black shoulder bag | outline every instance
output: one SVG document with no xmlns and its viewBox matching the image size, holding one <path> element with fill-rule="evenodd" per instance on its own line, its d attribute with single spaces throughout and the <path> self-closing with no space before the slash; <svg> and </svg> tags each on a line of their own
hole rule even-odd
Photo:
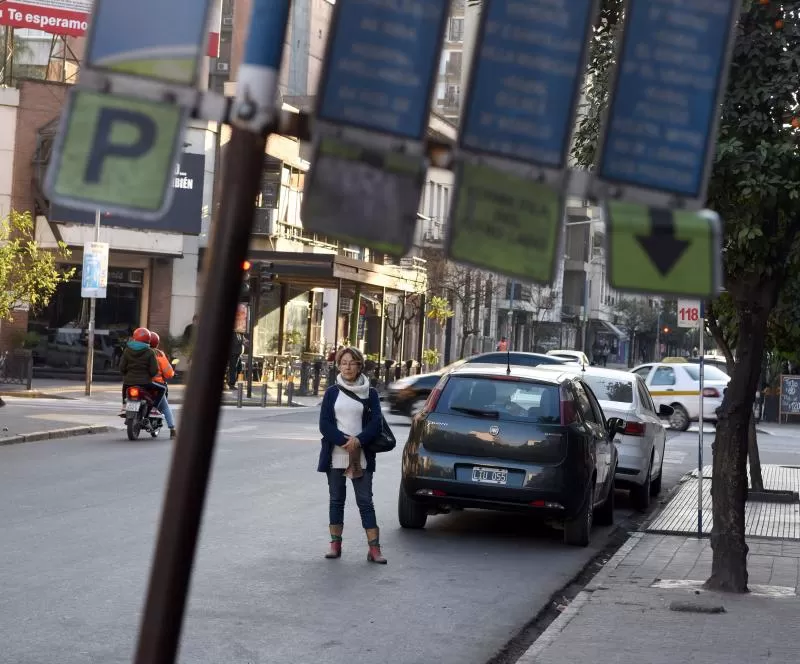
<svg viewBox="0 0 800 664">
<path fill-rule="evenodd" d="M 381 412 L 381 426 L 377 437 L 365 448 L 374 453 L 380 453 L 392 451 L 396 446 L 396 439 L 385 418 Z M 366 419 L 368 421 L 371 417 L 371 408 L 369 403 L 369 399 L 361 399 L 353 392 L 337 384 L 339 390 L 349 397 L 359 402 L 364 406 Z"/>
</svg>

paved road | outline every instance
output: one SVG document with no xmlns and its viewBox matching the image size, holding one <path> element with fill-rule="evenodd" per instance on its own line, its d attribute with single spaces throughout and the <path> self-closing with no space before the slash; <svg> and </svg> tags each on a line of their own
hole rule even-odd
<svg viewBox="0 0 800 664">
<path fill-rule="evenodd" d="M 596 529 L 591 549 L 565 548 L 558 532 L 532 526 L 520 517 L 470 512 L 431 518 L 425 532 L 401 531 L 395 513 L 400 450 L 382 457 L 376 478 L 375 496 L 388 567 L 368 566 L 355 505 L 348 504 L 344 559 L 333 562 L 321 558 L 327 544 L 326 486 L 315 470 L 317 447 L 316 408 L 287 410 L 225 409 L 180 661 L 195 664 L 290 662 L 297 664 L 417 663 L 427 661 L 482 664 L 541 609 L 552 593 L 565 584 L 605 542 L 609 529 Z M 171 445 L 167 440 L 128 442 L 122 432 L 0 448 L 0 644 L 2 664 L 111 664 L 130 663 L 157 525 Z M 103 404 L 37 402 L 20 405 L 39 417 L 110 418 Z M 669 443 L 665 478 L 677 478 L 692 466 L 693 434 L 681 434 Z M 402 441 L 407 420 L 390 418 Z M 620 519 L 629 513 L 621 499 Z"/>
</svg>

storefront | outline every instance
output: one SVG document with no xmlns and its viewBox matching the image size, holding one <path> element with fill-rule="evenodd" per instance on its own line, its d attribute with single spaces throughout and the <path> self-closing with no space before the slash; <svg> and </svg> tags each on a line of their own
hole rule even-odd
<svg viewBox="0 0 800 664">
<path fill-rule="evenodd" d="M 89 300 L 81 298 L 81 267 L 63 265 L 62 269 L 75 268 L 75 273 L 69 281 L 58 286 L 55 294 L 48 306 L 41 311 L 29 314 L 28 331 L 26 346 L 32 349 L 35 366 L 64 369 L 85 367 L 89 313 Z M 145 287 L 146 270 L 138 268 L 113 267 L 109 268 L 107 297 L 96 301 L 95 367 L 100 371 L 113 370 L 118 364 L 122 346 L 134 328 L 139 325 L 146 304 Z"/>
</svg>

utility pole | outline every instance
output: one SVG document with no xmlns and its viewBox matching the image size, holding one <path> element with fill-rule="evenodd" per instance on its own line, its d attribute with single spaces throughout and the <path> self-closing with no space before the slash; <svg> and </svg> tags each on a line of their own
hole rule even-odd
<svg viewBox="0 0 800 664">
<path fill-rule="evenodd" d="M 96 297 L 90 298 L 90 310 L 87 341 L 87 350 L 85 384 L 85 396 L 91 396 L 92 388 L 94 357 L 96 313 Z M 100 233 L 101 213 L 99 209 L 95 212 L 94 235 L 94 242 L 98 243 L 100 239 Z"/>
<path fill-rule="evenodd" d="M 290 0 L 253 0 L 244 60 L 239 72 L 238 93 L 231 110 L 233 126 L 224 170 L 219 211 L 212 225 L 209 240 L 208 275 L 200 313 L 195 354 L 205 360 L 194 364 L 185 396 L 186 409 L 174 450 L 134 664 L 173 664 L 176 660 L 209 479 L 222 398 L 220 378 L 226 367 L 242 282 L 241 266 L 246 259 L 268 135 L 273 131 L 292 132 L 292 128 L 279 126 L 280 115 L 276 106 L 278 81 L 290 7 Z M 304 121 L 298 116 L 298 127 Z"/>
</svg>

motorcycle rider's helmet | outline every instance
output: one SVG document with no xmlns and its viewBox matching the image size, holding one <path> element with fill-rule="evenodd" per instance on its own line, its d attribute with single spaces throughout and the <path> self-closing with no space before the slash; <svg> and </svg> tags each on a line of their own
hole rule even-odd
<svg viewBox="0 0 800 664">
<path fill-rule="evenodd" d="M 145 343 L 149 344 L 151 340 L 151 332 L 146 328 L 141 327 L 136 329 L 135 329 L 132 336 L 134 341 Z"/>
<path fill-rule="evenodd" d="M 150 347 L 154 349 L 158 347 L 160 343 L 160 336 L 156 333 L 151 331 L 150 336 Z"/>
</svg>

